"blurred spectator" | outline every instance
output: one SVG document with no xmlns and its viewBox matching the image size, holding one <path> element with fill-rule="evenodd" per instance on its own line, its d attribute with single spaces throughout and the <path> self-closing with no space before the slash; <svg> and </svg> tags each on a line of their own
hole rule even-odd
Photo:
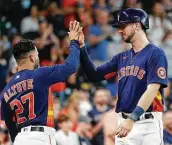
<svg viewBox="0 0 172 145">
<path fill-rule="evenodd" d="M 172 29 L 171 31 L 167 31 L 165 34 L 163 39 L 162 40 L 162 45 L 161 46 L 165 53 L 167 58 L 168 64 L 168 76 L 172 81 Z"/>
<path fill-rule="evenodd" d="M 76 74 L 78 73 L 75 73 L 70 76 L 68 78 L 66 82 L 66 86 L 71 89 L 72 89 L 72 90 L 77 88 Z"/>
<path fill-rule="evenodd" d="M 170 10 L 171 9 L 172 11 L 172 1 L 170 0 L 161 0 L 165 9 L 166 10 Z"/>
<path fill-rule="evenodd" d="M 68 28 L 69 24 L 69 23 L 71 20 L 75 20 L 76 18 L 75 19 L 75 14 L 76 6 L 78 5 L 82 5 L 87 8 L 89 9 L 90 7 L 89 1 L 87 0 L 63 0 L 62 3 L 63 13 L 64 11 L 65 17 L 65 27 Z"/>
<path fill-rule="evenodd" d="M 14 70 L 16 70 L 17 66 L 16 60 L 14 59 L 13 54 L 10 58 L 9 65 L 9 72 L 13 71 Z M 13 45 L 21 40 L 23 38 L 18 34 L 14 34 L 11 39 L 11 47 L 10 52 L 12 49 Z M 11 54 L 12 54 L 12 53 L 11 52 Z M 16 71 L 14 71 L 14 72 L 15 72 Z"/>
<path fill-rule="evenodd" d="M 1 128 L 0 126 L 0 145 L 12 145 L 11 140 L 10 142 L 10 138 L 8 134 L 8 130 L 5 128 Z"/>
<path fill-rule="evenodd" d="M 36 36 L 35 42 L 39 52 L 40 57 L 40 61 L 44 59 L 50 59 L 50 53 L 52 46 L 56 46 L 54 47 L 59 48 L 59 40 L 54 33 L 53 30 L 52 24 L 48 24 L 48 23 L 45 17 L 41 17 L 39 21 L 39 32 L 37 34 L 37 38 Z"/>
<path fill-rule="evenodd" d="M 86 37 L 84 38 L 87 39 L 88 32 L 88 28 L 92 23 L 93 25 L 92 11 L 91 12 L 88 8 L 87 10 L 86 8 L 83 4 L 79 4 L 79 2 L 76 6 L 75 17 L 76 20 L 80 22 L 82 27 L 83 27 L 83 32 Z"/>
<path fill-rule="evenodd" d="M 94 97 L 94 105 L 92 110 L 88 112 L 88 115 L 90 118 L 92 126 L 92 130 L 91 131 L 93 135 L 93 139 L 91 141 L 92 144 L 95 145 L 103 145 L 104 143 L 103 127 L 103 123 L 102 119 L 105 112 L 106 112 L 110 109 L 107 102 L 108 99 L 106 90 L 102 89 L 97 89 L 99 90 L 96 90 Z"/>
<path fill-rule="evenodd" d="M 55 133 L 55 137 L 58 145 L 68 145 L 66 144 L 75 145 L 79 145 L 79 139 L 78 135 L 74 132 L 71 131 L 72 124 L 70 118 L 66 115 L 62 114 L 64 115 L 60 115 L 58 119 L 58 124 L 60 129 Z"/>
<path fill-rule="evenodd" d="M 91 124 L 89 118 L 86 116 L 83 117 L 83 115 L 80 119 L 79 117 L 79 123 L 77 129 L 77 131 L 76 131 L 79 136 L 80 144 L 81 145 L 92 145 L 90 141 L 92 138 L 91 128 Z"/>
<path fill-rule="evenodd" d="M 79 93 L 75 91 L 74 91 L 68 99 L 66 106 L 59 112 L 58 116 L 63 115 L 61 114 L 69 115 L 70 119 L 72 122 L 72 131 L 76 131 L 76 129 L 78 124 L 79 112 L 79 98 L 80 100 Z"/>
<path fill-rule="evenodd" d="M 6 84 L 7 71 L 8 73 L 10 59 L 12 55 L 10 47 L 11 47 L 11 45 L 8 39 L 8 36 L 7 38 L 4 34 L 4 36 L 0 37 L 0 73 L 1 71 L 0 76 L 0 81 L 1 79 L 0 88 L 0 92 L 2 91 Z"/>
<path fill-rule="evenodd" d="M 130 8 L 135 8 L 137 3 L 137 0 L 125 0 L 124 4 L 123 9 Z"/>
<path fill-rule="evenodd" d="M 39 29 L 38 18 L 38 7 L 36 6 L 32 6 L 31 9 L 30 16 L 25 17 L 21 22 L 21 33 L 23 34 L 29 32 L 35 32 L 36 30 L 36 33 Z"/>
<path fill-rule="evenodd" d="M 114 97 L 111 101 L 111 105 L 113 108 L 104 114 L 103 118 L 103 122 L 104 138 L 104 145 L 114 145 L 115 143 L 115 136 L 113 140 L 110 136 L 110 135 L 114 133 L 116 130 L 117 132 L 118 122 L 118 116 L 116 112 L 115 111 L 117 100 L 117 96 L 115 99 Z"/>
<path fill-rule="evenodd" d="M 168 111 L 166 112 L 165 112 L 163 117 L 164 129 L 163 133 L 164 133 L 163 137 L 164 141 L 164 144 L 167 145 L 171 145 L 172 143 L 172 111 Z"/>
<path fill-rule="evenodd" d="M 61 46 L 60 49 L 62 50 L 64 58 L 68 58 L 67 57 L 69 53 L 69 48 L 68 50 L 69 46 L 69 42 L 70 43 L 68 35 L 67 34 L 61 42 Z"/>
<path fill-rule="evenodd" d="M 9 71 L 7 75 L 6 82 L 8 83 L 16 72 L 17 72 L 17 68 L 17 67 L 10 70 Z"/>
<path fill-rule="evenodd" d="M 95 14 L 97 14 L 101 8 L 103 11 L 103 9 L 109 11 L 110 10 L 108 4 L 107 6 L 106 0 L 97 0 L 97 2 L 95 3 L 93 7 Z"/>
<path fill-rule="evenodd" d="M 166 109 L 165 107 L 166 110 L 170 109 L 168 110 L 172 109 L 172 87 L 171 83 L 172 83 L 169 79 L 168 86 L 168 87 L 164 89 L 164 95 L 165 101 L 165 105 Z"/>
<path fill-rule="evenodd" d="M 53 25 L 53 29 L 56 36 L 61 39 L 64 38 L 67 32 L 67 30 L 64 25 L 64 15 L 63 10 L 58 7 L 56 2 L 51 2 L 49 5 L 48 9 L 47 18 L 48 22 L 52 24 Z"/>
<path fill-rule="evenodd" d="M 53 99 L 53 104 L 54 112 L 54 116 L 55 120 L 59 119 L 57 118 L 60 111 L 60 103 L 57 97 L 54 96 Z"/>
<path fill-rule="evenodd" d="M 24 0 L 15 0 L 17 1 L 12 1 L 10 5 L 9 3 L 7 10 L 5 11 L 7 11 L 6 16 L 8 17 L 12 24 L 18 31 L 18 33 L 20 29 L 20 25 L 21 21 L 26 15 L 27 10 L 29 10 L 29 7 L 25 8 L 27 7 L 23 7 L 26 3 L 23 5 L 22 6 L 22 2 L 24 2 Z M 30 7 L 30 4 L 29 5 Z"/>
<path fill-rule="evenodd" d="M 107 49 L 108 57 L 108 59 L 112 59 L 113 57 L 113 56 L 117 55 L 117 54 L 122 52 L 126 50 L 127 48 L 126 42 L 125 44 L 124 41 L 123 41 L 120 33 L 116 30 L 115 30 L 112 36 L 112 41 L 109 41 Z"/>
<path fill-rule="evenodd" d="M 166 14 L 164 10 L 164 8 L 162 4 L 158 2 L 155 2 L 152 10 L 152 14 L 149 17 L 149 21 L 150 29 L 146 32 L 148 32 L 148 37 L 151 42 L 159 46 L 161 45 L 161 41 L 163 37 L 165 32 L 171 29 L 172 29 L 172 23 L 166 18 Z"/>
<path fill-rule="evenodd" d="M 88 112 L 92 109 L 92 106 L 89 99 L 89 91 L 83 88 L 79 90 L 80 101 L 79 106 L 80 112 L 80 116 L 87 116 Z"/>
<path fill-rule="evenodd" d="M 88 34 L 88 40 L 90 47 L 90 55 L 92 59 L 93 60 L 104 61 L 108 60 L 107 50 L 108 44 L 107 38 L 111 35 L 112 31 L 112 26 L 111 28 L 108 24 L 108 19 L 109 15 L 108 11 L 104 10 L 100 10 L 96 18 L 96 24 L 89 27 Z"/>
<path fill-rule="evenodd" d="M 122 6 L 124 2 L 124 0 L 108 0 L 108 4 L 111 10 L 111 12 L 113 12 L 121 10 Z"/>
<path fill-rule="evenodd" d="M 18 34 L 14 34 L 11 39 L 11 42 L 12 46 L 21 40 L 23 38 Z"/>
</svg>

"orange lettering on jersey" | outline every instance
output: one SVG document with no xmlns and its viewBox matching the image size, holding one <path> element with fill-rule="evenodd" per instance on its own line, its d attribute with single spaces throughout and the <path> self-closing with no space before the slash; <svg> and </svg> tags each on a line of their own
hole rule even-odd
<svg viewBox="0 0 172 145">
<path fill-rule="evenodd" d="M 144 75 L 146 72 L 142 69 L 141 69 L 138 74 L 137 77 L 139 80 L 143 79 Z"/>
<path fill-rule="evenodd" d="M 27 81 L 28 89 L 33 89 L 33 79 L 28 79 Z"/>
<path fill-rule="evenodd" d="M 134 67 L 134 65 L 132 65 L 130 69 L 130 75 L 133 75 Z"/>
<path fill-rule="evenodd" d="M 133 76 L 137 76 L 139 69 L 139 67 L 137 66 L 135 66 Z"/>
<path fill-rule="evenodd" d="M 130 74 L 130 72 L 129 72 L 131 68 L 131 66 L 127 66 L 126 69 L 126 76 L 129 76 Z"/>
<path fill-rule="evenodd" d="M 4 94 L 4 98 L 7 103 L 10 98 L 7 94 L 6 91 Z"/>
<path fill-rule="evenodd" d="M 13 85 L 11 88 L 14 94 L 13 95 L 13 96 L 17 94 L 16 87 L 16 85 Z"/>
<path fill-rule="evenodd" d="M 14 94 L 11 89 L 8 89 L 8 92 L 10 99 L 13 95 L 14 97 Z"/>
<path fill-rule="evenodd" d="M 118 73 L 118 75 L 119 79 L 120 79 L 126 76 L 135 76 L 140 80 L 142 80 L 146 72 L 142 69 L 141 69 L 137 66 L 131 65 L 133 66 L 130 66 L 122 67 Z"/>
<path fill-rule="evenodd" d="M 18 93 L 22 92 L 21 82 L 20 82 L 16 84 L 17 91 Z"/>
<path fill-rule="evenodd" d="M 23 80 L 21 83 L 23 90 L 26 90 L 27 89 L 26 84 L 26 80 Z"/>
</svg>

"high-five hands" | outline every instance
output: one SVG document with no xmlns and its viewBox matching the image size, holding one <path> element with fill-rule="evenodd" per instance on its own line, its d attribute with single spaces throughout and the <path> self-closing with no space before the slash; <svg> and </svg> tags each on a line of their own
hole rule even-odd
<svg viewBox="0 0 172 145">
<path fill-rule="evenodd" d="M 68 32 L 70 40 L 78 40 L 80 45 L 80 48 L 84 46 L 85 46 L 84 39 L 84 35 L 82 29 L 83 29 L 80 25 L 80 23 L 75 20 L 76 21 L 70 21 L 69 27 L 69 31 L 71 32 Z"/>
<path fill-rule="evenodd" d="M 75 21 L 70 21 L 69 28 L 70 32 L 68 32 L 70 40 L 78 40 L 79 39 L 79 35 L 82 30 L 80 29 L 82 29 L 79 24 L 79 22 Z"/>
</svg>

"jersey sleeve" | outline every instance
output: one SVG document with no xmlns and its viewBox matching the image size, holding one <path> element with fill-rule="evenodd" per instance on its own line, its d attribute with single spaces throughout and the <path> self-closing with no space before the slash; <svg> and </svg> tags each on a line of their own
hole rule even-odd
<svg viewBox="0 0 172 145">
<path fill-rule="evenodd" d="M 164 53 L 160 51 L 161 52 L 156 52 L 150 60 L 149 64 L 148 65 L 148 72 L 147 83 L 148 85 L 152 83 L 158 83 L 162 85 L 162 87 L 167 87 L 168 80 L 167 77 L 167 69 L 168 65 L 166 57 Z"/>
<path fill-rule="evenodd" d="M 75 40 L 73 40 L 70 42 L 70 46 L 69 51 L 70 49 L 69 55 L 64 63 L 65 64 L 56 65 L 49 67 L 41 67 L 35 70 L 35 76 L 40 80 L 45 82 L 45 84 L 51 85 L 58 82 L 62 82 L 64 81 L 71 75 L 75 72 L 79 64 L 79 59 L 80 53 L 79 42 Z"/>
<path fill-rule="evenodd" d="M 3 120 L 4 120 L 10 135 L 12 142 L 14 142 L 14 140 L 18 132 L 16 125 L 16 122 L 13 121 L 13 114 L 9 106 L 5 101 L 4 98 L 1 103 L 1 114 L 3 118 Z"/>
<path fill-rule="evenodd" d="M 95 66 L 89 57 L 88 53 L 87 52 L 86 48 L 81 48 L 81 55 L 80 59 L 82 67 L 83 68 L 85 73 L 89 80 L 93 82 L 111 79 L 111 78 L 116 76 L 118 60 L 118 55 L 114 56 L 110 61 L 96 68 Z"/>
</svg>

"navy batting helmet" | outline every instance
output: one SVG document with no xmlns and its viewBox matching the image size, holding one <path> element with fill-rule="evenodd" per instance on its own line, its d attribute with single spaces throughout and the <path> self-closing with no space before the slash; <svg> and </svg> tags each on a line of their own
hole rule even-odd
<svg viewBox="0 0 172 145">
<path fill-rule="evenodd" d="M 126 9 L 125 9 L 119 12 L 118 17 L 118 19 L 116 23 L 111 26 L 118 28 L 119 28 L 121 24 L 129 23 L 140 22 L 145 30 L 148 29 L 149 29 L 149 19 L 147 14 L 144 10 L 137 8 L 128 8 Z"/>
</svg>

